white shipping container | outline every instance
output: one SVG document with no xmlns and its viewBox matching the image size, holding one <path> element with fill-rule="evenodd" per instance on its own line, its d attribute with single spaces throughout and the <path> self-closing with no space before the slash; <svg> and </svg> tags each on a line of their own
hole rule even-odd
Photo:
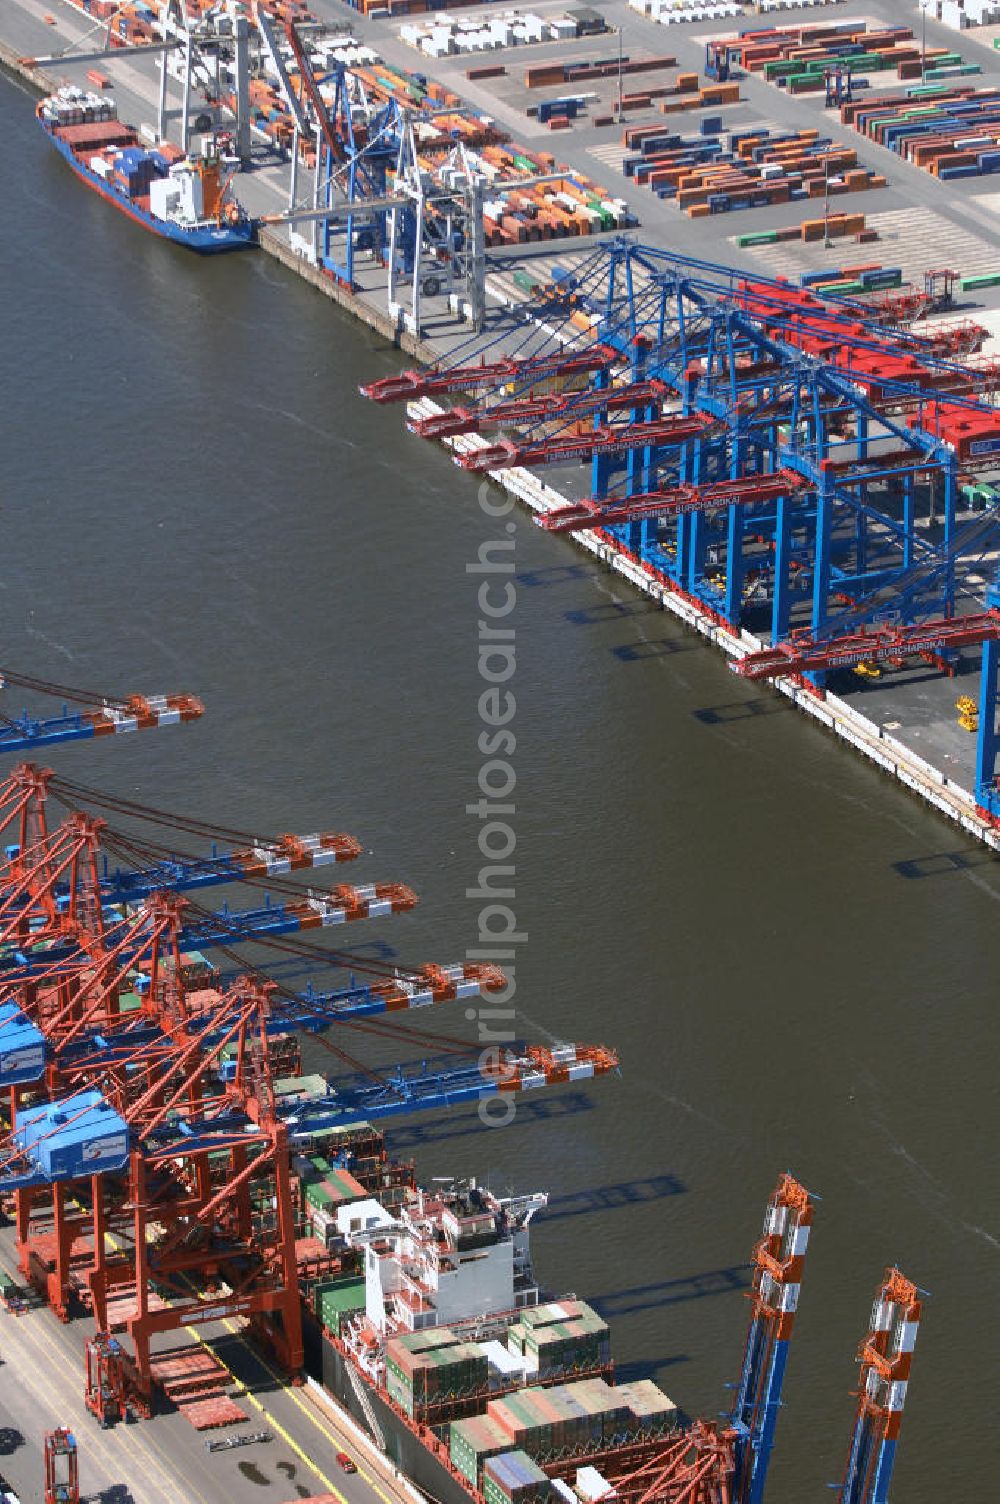
<svg viewBox="0 0 1000 1504">
<path fill-rule="evenodd" d="M 575 1485 L 576 1492 L 581 1499 L 586 1501 L 595 1500 L 605 1495 L 615 1498 L 617 1494 L 594 1466 L 587 1466 L 577 1470 Z"/>
</svg>

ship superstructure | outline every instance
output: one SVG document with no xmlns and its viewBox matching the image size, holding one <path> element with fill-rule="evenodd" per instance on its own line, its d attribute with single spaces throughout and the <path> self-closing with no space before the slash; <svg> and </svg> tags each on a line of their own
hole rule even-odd
<svg viewBox="0 0 1000 1504">
<path fill-rule="evenodd" d="M 366 1317 L 378 1333 L 417 1331 L 517 1309 L 538 1301 L 529 1252 L 528 1227 L 533 1214 L 548 1202 L 545 1194 L 500 1199 L 471 1182 L 467 1185 L 428 1193 L 418 1189 L 412 1200 L 399 1209 L 398 1219 L 377 1238 L 366 1237 Z"/>
</svg>

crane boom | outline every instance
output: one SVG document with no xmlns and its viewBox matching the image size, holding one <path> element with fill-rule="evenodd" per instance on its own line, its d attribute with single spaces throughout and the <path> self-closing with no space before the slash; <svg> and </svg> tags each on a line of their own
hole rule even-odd
<svg viewBox="0 0 1000 1504">
<path fill-rule="evenodd" d="M 805 487 L 802 477 L 792 472 L 781 471 L 778 475 L 713 482 L 702 486 L 682 485 L 610 500 L 592 497 L 533 516 L 535 523 L 547 532 L 563 532 L 590 529 L 661 517 L 673 517 L 740 504 L 750 505 L 775 502 L 781 497 L 798 493 Z"/>
<path fill-rule="evenodd" d="M 754 680 L 848 667 L 864 662 L 877 662 L 927 654 L 939 655 L 946 651 L 1000 639 L 1000 610 L 992 609 L 983 612 L 907 625 L 893 624 L 861 629 L 851 634 L 817 641 L 808 636 L 795 637 L 786 642 L 748 654 L 730 665 L 733 671 L 742 677 Z"/>
<path fill-rule="evenodd" d="M 685 416 L 674 414 L 648 422 L 598 426 L 590 430 L 520 443 L 509 440 L 453 455 L 454 462 L 463 469 L 479 473 L 520 466 L 529 466 L 548 463 L 565 463 L 595 455 L 608 456 L 644 447 L 663 448 L 677 446 L 703 437 L 716 425 L 713 418 L 701 415 Z"/>
<path fill-rule="evenodd" d="M 808 1191 L 787 1173 L 780 1180 L 767 1205 L 763 1235 L 753 1252 L 752 1310 L 741 1374 L 731 1422 L 738 1435 L 732 1504 L 762 1504 L 772 1449 L 791 1335 L 798 1303 L 804 1261 L 813 1214 L 812 1201 Z"/>
</svg>

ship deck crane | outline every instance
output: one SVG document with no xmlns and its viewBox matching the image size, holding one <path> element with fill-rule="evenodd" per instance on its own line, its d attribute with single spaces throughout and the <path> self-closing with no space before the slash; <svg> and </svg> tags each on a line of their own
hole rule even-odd
<svg viewBox="0 0 1000 1504">
<path fill-rule="evenodd" d="M 860 1367 L 857 1413 L 844 1477 L 839 1496 L 840 1504 L 887 1504 L 889 1490 L 921 1313 L 918 1288 L 895 1267 L 887 1269 L 875 1298 L 870 1329 L 857 1354 Z"/>
<path fill-rule="evenodd" d="M 768 1203 L 763 1236 L 753 1251 L 752 1309 L 742 1369 L 730 1421 L 737 1433 L 732 1504 L 762 1504 L 772 1449 L 791 1335 L 798 1303 L 804 1261 L 813 1217 L 812 1198 L 802 1185 L 787 1174 L 782 1177 Z"/>
</svg>

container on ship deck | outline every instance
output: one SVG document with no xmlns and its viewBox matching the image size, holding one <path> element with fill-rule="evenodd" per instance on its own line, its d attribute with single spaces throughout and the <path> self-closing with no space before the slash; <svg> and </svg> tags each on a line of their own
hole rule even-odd
<svg viewBox="0 0 1000 1504">
<path fill-rule="evenodd" d="M 367 1197 L 367 1193 L 354 1176 L 343 1168 L 329 1168 L 324 1178 L 324 1184 L 331 1193 L 332 1200 L 338 1204 L 347 1204 Z"/>
<path fill-rule="evenodd" d="M 487 1387 L 489 1371 L 488 1358 L 477 1344 L 459 1344 L 448 1348 L 415 1354 L 397 1350 L 386 1358 L 387 1387 L 392 1398 L 410 1415 L 436 1401 L 466 1396 Z"/>
<path fill-rule="evenodd" d="M 487 1504 L 529 1504 L 533 1501 L 544 1499 L 548 1494 L 550 1487 L 549 1479 L 539 1466 L 521 1449 L 490 1457 L 485 1463 L 483 1469 L 483 1491 Z"/>
<path fill-rule="evenodd" d="M 677 1405 L 665 1395 L 652 1380 L 639 1380 L 625 1385 L 615 1386 L 635 1419 L 636 1428 L 646 1433 L 654 1434 L 676 1427 L 678 1419 Z"/>
<path fill-rule="evenodd" d="M 480 1476 L 485 1460 L 490 1457 L 511 1450 L 510 1436 L 488 1416 L 476 1416 L 451 1422 L 449 1430 L 449 1453 L 452 1464 L 474 1487 L 478 1487 Z"/>
<path fill-rule="evenodd" d="M 429 1327 L 418 1331 L 401 1334 L 391 1339 L 389 1346 L 410 1352 L 422 1351 L 426 1349 L 438 1349 L 453 1345 L 461 1340 L 449 1327 Z"/>
<path fill-rule="evenodd" d="M 337 1334 L 342 1319 L 364 1308 L 366 1296 L 365 1278 L 349 1276 L 322 1282 L 315 1286 L 312 1295 L 314 1312 L 321 1325 Z"/>
<path fill-rule="evenodd" d="M 527 1330 L 523 1322 L 519 1321 L 513 1323 L 507 1328 L 506 1339 L 508 1350 L 513 1354 L 520 1357 L 524 1355 L 524 1347 Z"/>
<path fill-rule="evenodd" d="M 551 1406 L 541 1407 L 531 1391 L 525 1390 L 507 1396 L 501 1400 L 490 1400 L 487 1414 L 502 1427 L 508 1437 L 508 1449 L 522 1449 L 533 1455 L 555 1450 L 561 1443 L 560 1425 Z"/>
</svg>

